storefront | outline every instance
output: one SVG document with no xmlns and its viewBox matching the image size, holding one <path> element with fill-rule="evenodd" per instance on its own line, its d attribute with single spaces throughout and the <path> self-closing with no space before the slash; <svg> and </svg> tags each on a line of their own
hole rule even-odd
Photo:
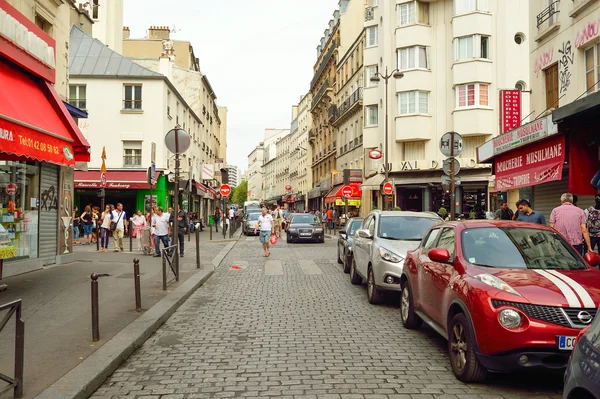
<svg viewBox="0 0 600 399">
<path fill-rule="evenodd" d="M 197 212 L 200 217 L 205 221 L 208 221 L 208 217 L 214 212 L 215 202 L 217 198 L 218 194 L 214 189 L 199 182 L 192 180 L 193 184 L 193 193 L 195 194 L 194 201 L 194 212 Z"/>
<path fill-rule="evenodd" d="M 336 208 L 339 215 L 344 214 L 346 202 L 343 195 L 342 190 L 345 185 L 344 184 L 340 184 L 333 187 L 324 198 L 326 206 L 332 206 Z M 361 183 L 353 182 L 347 185 L 352 188 L 352 195 L 347 199 L 348 211 L 356 215 L 360 214 L 360 210 L 362 194 L 360 187 Z"/>
<path fill-rule="evenodd" d="M 0 12 L 4 14 L 0 32 L 0 278 L 34 270 L 49 264 L 61 263 L 72 250 L 71 217 L 73 202 L 73 173 L 75 162 L 89 162 L 89 146 L 52 84 L 55 80 L 55 41 L 6 2 L 0 2 Z"/>
</svg>

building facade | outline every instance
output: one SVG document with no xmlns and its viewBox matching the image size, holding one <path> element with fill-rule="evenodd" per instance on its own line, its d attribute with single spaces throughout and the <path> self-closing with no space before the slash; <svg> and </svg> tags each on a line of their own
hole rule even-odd
<svg viewBox="0 0 600 399">
<path fill-rule="evenodd" d="M 461 182 L 456 189 L 456 203 L 452 205 L 456 213 L 471 216 L 495 207 L 488 196 L 493 190 L 490 164 L 478 163 L 476 148 L 500 132 L 500 91 L 518 89 L 522 102 L 521 117 L 529 114 L 529 92 L 528 40 L 518 40 L 529 27 L 529 3 L 516 0 L 495 1 L 483 0 L 401 1 L 381 0 L 367 7 L 365 14 L 365 43 L 364 55 L 365 85 L 363 89 L 364 115 L 363 145 L 365 149 L 378 148 L 384 151 L 386 140 L 389 147 L 390 176 L 396 188 L 389 206 L 397 206 L 404 210 L 437 211 L 441 208 L 451 208 L 449 192 L 441 185 L 443 157 L 439 149 L 441 136 L 448 131 L 458 132 L 464 139 L 463 153 L 458 157 L 461 167 L 459 175 Z M 365 163 L 367 175 L 374 175 L 363 184 L 363 208 L 382 207 L 380 189 L 383 179 L 381 161 Z M 405 75 L 400 79 L 390 78 L 387 86 L 384 79 L 374 83 L 370 78 L 378 73 L 391 74 L 396 68 Z M 386 117 L 389 128 L 386 138 Z"/>
<path fill-rule="evenodd" d="M 296 209 L 308 210 L 308 193 L 312 188 L 312 148 L 309 142 L 309 133 L 313 127 L 312 120 L 312 115 L 310 112 L 310 108 L 312 101 L 312 97 L 310 92 L 301 98 L 298 107 L 298 130 L 296 144 L 291 150 L 291 157 L 296 160 L 297 170 L 295 205 Z"/>
<path fill-rule="evenodd" d="M 248 188 L 248 200 L 254 200 L 261 201 L 263 198 L 263 180 L 264 172 L 263 168 L 264 158 L 264 142 L 260 142 L 248 156 L 248 168 L 246 174 L 247 174 Z"/>
<path fill-rule="evenodd" d="M 232 187 L 237 187 L 241 182 L 241 174 L 240 170 L 237 166 L 233 165 L 227 165 L 228 177 L 228 184 Z"/>
<path fill-rule="evenodd" d="M 86 11 L 93 21 L 92 32 L 86 32 L 103 43 L 111 49 L 120 54 L 123 53 L 122 37 L 123 17 L 123 0 L 76 0 L 78 7 Z"/>
</svg>

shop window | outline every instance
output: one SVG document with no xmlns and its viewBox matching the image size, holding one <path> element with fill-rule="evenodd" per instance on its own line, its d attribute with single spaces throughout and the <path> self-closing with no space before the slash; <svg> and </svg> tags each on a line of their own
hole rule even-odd
<svg viewBox="0 0 600 399">
<path fill-rule="evenodd" d="M 69 97 L 68 101 L 71 105 L 75 107 L 83 110 L 87 109 L 86 98 L 86 85 L 69 85 Z"/>
<path fill-rule="evenodd" d="M 555 64 L 550 67 L 544 70 L 545 76 L 546 100 L 546 109 L 554 108 L 558 107 L 559 96 L 558 79 L 558 64 Z"/>
<path fill-rule="evenodd" d="M 600 81 L 600 44 L 597 44 L 585 50 L 585 72 L 587 93 L 591 93 L 597 91 L 599 88 L 598 82 Z"/>
<path fill-rule="evenodd" d="M 124 91 L 123 110 L 142 110 L 142 85 L 127 85 L 127 83 L 124 87 Z"/>
<path fill-rule="evenodd" d="M 40 183 L 39 176 L 39 166 L 33 163 L 26 163 L 6 161 L 0 161 L 0 259 L 7 260 L 18 260 L 38 257 L 38 227 L 40 199 L 39 190 Z M 52 207 L 56 206 L 57 201 L 55 195 L 51 199 L 46 196 L 49 201 L 47 206 Z"/>
<path fill-rule="evenodd" d="M 123 167 L 140 167 L 142 164 L 142 151 L 141 142 L 124 142 L 123 157 Z"/>
</svg>

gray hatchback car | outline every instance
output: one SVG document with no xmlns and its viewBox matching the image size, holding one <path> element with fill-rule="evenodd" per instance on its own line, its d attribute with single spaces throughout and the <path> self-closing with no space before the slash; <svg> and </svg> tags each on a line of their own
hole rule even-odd
<svg viewBox="0 0 600 399">
<path fill-rule="evenodd" d="M 356 231 L 350 275 L 352 284 L 361 284 L 364 278 L 368 283 L 367 291 L 368 299 L 371 304 L 376 304 L 382 302 L 384 291 L 401 291 L 400 280 L 407 251 L 417 248 L 425 233 L 433 226 L 444 221 L 435 214 L 426 212 L 390 211 L 373 211 L 365 218 L 360 229 Z"/>
</svg>

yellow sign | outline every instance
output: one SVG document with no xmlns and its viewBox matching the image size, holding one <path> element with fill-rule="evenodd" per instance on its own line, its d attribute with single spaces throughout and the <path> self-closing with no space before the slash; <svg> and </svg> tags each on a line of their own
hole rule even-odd
<svg viewBox="0 0 600 399">
<path fill-rule="evenodd" d="M 348 206 L 351 206 L 360 207 L 361 201 L 361 200 L 348 199 Z M 336 199 L 336 203 L 335 201 L 336 206 L 343 206 L 345 205 L 344 200 L 340 199 Z"/>
</svg>

